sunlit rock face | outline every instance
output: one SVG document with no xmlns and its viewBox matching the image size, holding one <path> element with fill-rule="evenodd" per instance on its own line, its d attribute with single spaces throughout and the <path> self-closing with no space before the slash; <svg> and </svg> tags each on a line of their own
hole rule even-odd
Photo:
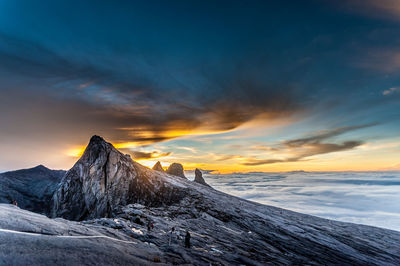
<svg viewBox="0 0 400 266">
<path fill-rule="evenodd" d="M 205 181 L 202 175 L 201 169 L 200 171 L 197 167 L 195 170 L 195 177 L 194 182 L 200 183 L 200 184 L 204 185 L 209 186 Z"/>
<path fill-rule="evenodd" d="M 152 169 L 157 171 L 164 172 L 164 170 L 160 162 L 158 160 L 157 162 L 153 167 Z"/>
<path fill-rule="evenodd" d="M 186 178 L 184 174 L 183 166 L 181 164 L 177 163 L 172 163 L 168 168 L 166 172 L 171 175 L 180 176 L 178 177 Z"/>
<path fill-rule="evenodd" d="M 129 158 L 118 151 L 109 143 L 105 141 L 99 136 L 93 136 L 83 155 L 71 169 L 66 174 L 53 196 L 51 214 L 52 217 L 62 217 L 72 220 L 80 220 L 101 217 L 110 217 L 117 206 L 136 202 L 151 206 L 158 206 L 176 201 L 184 196 L 184 190 L 172 185 L 168 182 L 164 182 L 163 177 L 156 172 L 146 168 L 136 163 Z"/>
</svg>

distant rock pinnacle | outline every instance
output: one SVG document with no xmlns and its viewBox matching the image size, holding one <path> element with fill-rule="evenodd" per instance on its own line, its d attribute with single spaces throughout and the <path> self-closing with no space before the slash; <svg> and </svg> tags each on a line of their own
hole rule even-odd
<svg viewBox="0 0 400 266">
<path fill-rule="evenodd" d="M 164 170 L 160 162 L 158 161 L 153 167 L 152 169 L 157 171 L 164 172 Z"/>
<path fill-rule="evenodd" d="M 205 181 L 203 177 L 202 178 L 202 173 L 197 167 L 195 170 L 195 177 L 194 182 L 200 183 L 200 184 L 204 185 L 209 186 Z"/>
<path fill-rule="evenodd" d="M 180 176 L 178 177 L 186 178 L 184 174 L 183 166 L 179 163 L 172 163 L 168 168 L 166 172 L 171 175 Z"/>
</svg>

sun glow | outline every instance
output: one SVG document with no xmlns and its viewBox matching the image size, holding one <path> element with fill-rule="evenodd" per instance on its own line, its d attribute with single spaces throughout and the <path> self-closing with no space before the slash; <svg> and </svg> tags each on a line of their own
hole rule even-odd
<svg viewBox="0 0 400 266">
<path fill-rule="evenodd" d="M 86 147 L 84 146 L 79 146 L 81 147 L 77 147 L 71 148 L 66 151 L 66 155 L 70 157 L 78 158 L 81 157 L 84 152 Z"/>
</svg>

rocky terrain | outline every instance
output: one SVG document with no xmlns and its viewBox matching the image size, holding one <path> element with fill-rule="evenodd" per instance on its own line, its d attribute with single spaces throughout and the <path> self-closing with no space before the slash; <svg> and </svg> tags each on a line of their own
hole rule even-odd
<svg viewBox="0 0 400 266">
<path fill-rule="evenodd" d="M 63 177 L 53 195 L 50 215 L 53 219 L 10 205 L 0 205 L 0 264 L 13 265 L 29 264 L 34 265 L 137 265 L 160 264 L 212 265 L 360 265 L 400 265 L 400 232 L 368 226 L 333 221 L 247 201 L 218 191 L 203 183 L 200 171 L 196 171 L 197 178 L 196 182 L 174 175 L 149 169 L 135 162 L 99 137 L 93 136 L 81 159 Z M 184 238 L 187 230 L 191 235 L 191 248 L 184 248 Z M 170 233 L 173 226 L 175 231 Z"/>
</svg>

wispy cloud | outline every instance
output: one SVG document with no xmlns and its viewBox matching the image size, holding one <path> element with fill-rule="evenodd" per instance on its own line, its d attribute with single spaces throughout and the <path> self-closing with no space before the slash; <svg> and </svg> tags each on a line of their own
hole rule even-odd
<svg viewBox="0 0 400 266">
<path fill-rule="evenodd" d="M 355 130 L 370 127 L 378 124 L 372 123 L 370 124 L 352 126 L 348 126 L 336 128 L 334 129 L 321 131 L 308 137 L 284 141 L 283 145 L 290 147 L 299 147 L 303 145 L 310 144 L 320 143 L 322 141 L 342 134 Z"/>
<path fill-rule="evenodd" d="M 132 151 L 128 151 L 128 155 L 129 153 L 131 155 L 133 159 L 138 160 L 156 159 L 157 158 L 166 157 L 172 154 L 171 152 L 163 153 L 158 152 L 156 151 L 150 152 Z"/>
<path fill-rule="evenodd" d="M 345 133 L 355 130 L 370 127 L 377 124 L 364 124 L 366 125 L 361 125 L 341 127 L 329 130 L 325 130 L 311 135 L 312 136 L 297 139 L 287 140 L 272 147 L 259 145 L 254 147 L 257 150 L 274 151 L 278 157 L 280 153 L 293 154 L 290 156 L 286 156 L 283 158 L 269 158 L 265 159 L 249 158 L 243 161 L 242 165 L 250 166 L 280 163 L 294 162 L 308 160 L 313 156 L 330 153 L 349 150 L 353 149 L 363 144 L 364 142 L 360 140 L 351 140 L 338 143 L 326 142 L 325 141 Z"/>
<path fill-rule="evenodd" d="M 394 87 L 390 88 L 386 90 L 385 90 L 381 93 L 385 96 L 392 95 L 390 94 L 398 93 L 400 92 L 400 88 L 398 87 Z"/>
</svg>

